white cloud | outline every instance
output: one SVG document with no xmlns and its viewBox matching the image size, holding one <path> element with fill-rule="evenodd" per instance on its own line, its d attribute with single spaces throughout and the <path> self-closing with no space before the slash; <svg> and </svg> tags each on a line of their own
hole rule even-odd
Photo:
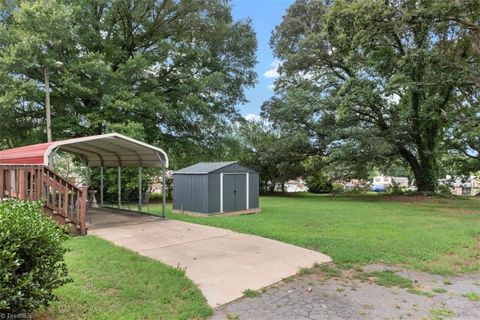
<svg viewBox="0 0 480 320">
<path fill-rule="evenodd" d="M 281 64 L 279 60 L 275 60 L 271 63 L 271 67 L 273 67 L 265 72 L 264 73 L 264 77 L 269 78 L 275 78 L 279 77 L 278 69 Z"/>
<path fill-rule="evenodd" d="M 275 89 L 275 85 L 273 84 L 269 84 L 271 85 L 268 85 L 267 89 L 268 87 L 268 89 L 273 91 Z"/>
<path fill-rule="evenodd" d="M 253 122 L 257 122 L 261 120 L 261 119 L 260 115 L 251 113 L 249 114 L 247 114 L 244 118 L 248 121 Z"/>
</svg>

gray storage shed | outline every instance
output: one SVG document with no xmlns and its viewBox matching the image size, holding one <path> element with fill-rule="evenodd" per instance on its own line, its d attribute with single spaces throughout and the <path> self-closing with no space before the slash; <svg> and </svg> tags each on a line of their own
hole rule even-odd
<svg viewBox="0 0 480 320">
<path fill-rule="evenodd" d="M 250 213 L 259 211 L 259 175 L 254 171 L 236 162 L 202 162 L 174 172 L 173 175 L 173 211 L 190 214 L 205 214 L 209 215 L 213 214 L 230 213 Z"/>
</svg>

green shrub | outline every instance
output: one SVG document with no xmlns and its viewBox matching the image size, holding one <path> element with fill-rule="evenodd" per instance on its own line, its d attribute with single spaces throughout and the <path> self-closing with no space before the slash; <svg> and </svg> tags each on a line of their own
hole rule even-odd
<svg viewBox="0 0 480 320">
<path fill-rule="evenodd" d="M 333 188 L 332 184 L 328 179 L 327 177 L 320 173 L 318 173 L 312 176 L 311 176 L 306 179 L 306 184 L 309 192 L 314 193 L 328 193 L 332 192 Z"/>
<path fill-rule="evenodd" d="M 437 192 L 442 195 L 452 195 L 452 193 L 449 187 L 449 186 L 441 184 L 439 186 L 438 184 Z"/>
<path fill-rule="evenodd" d="M 339 194 L 344 193 L 345 190 L 343 185 L 339 183 L 332 183 L 332 193 L 337 194 Z"/>
<path fill-rule="evenodd" d="M 68 237 L 64 228 L 60 226 L 41 212 L 41 203 L 11 200 L 0 201 L 0 314 L 15 315 L 32 312 L 42 306 L 46 306 L 55 298 L 53 290 L 68 282 L 67 269 L 64 259 L 65 249 L 62 244 Z"/>
<path fill-rule="evenodd" d="M 354 187 L 349 189 L 345 189 L 344 192 L 345 194 L 352 195 L 364 194 L 365 193 L 368 191 L 368 187 L 360 186 L 356 186 Z"/>
<path fill-rule="evenodd" d="M 156 201 L 154 202 L 162 201 L 163 199 L 163 194 L 160 192 L 154 192 L 150 194 L 150 201 Z"/>
<path fill-rule="evenodd" d="M 396 184 L 392 184 L 394 185 L 387 186 L 387 190 L 386 190 L 388 194 L 393 195 L 404 195 L 405 193 L 403 189 L 399 186 Z"/>
</svg>

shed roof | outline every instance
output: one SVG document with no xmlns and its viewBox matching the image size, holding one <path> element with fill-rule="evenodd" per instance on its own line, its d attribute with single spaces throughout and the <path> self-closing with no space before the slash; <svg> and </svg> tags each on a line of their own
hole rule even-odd
<svg viewBox="0 0 480 320">
<path fill-rule="evenodd" d="M 237 163 L 236 161 L 231 161 L 227 162 L 201 162 L 182 169 L 175 171 L 174 174 L 207 174 L 223 168 L 231 165 Z"/>
<path fill-rule="evenodd" d="M 145 167 L 168 167 L 168 158 L 165 152 L 161 149 L 156 147 L 117 133 L 107 134 L 77 138 L 47 143 L 38 144 L 0 151 L 0 164 L 26 164 L 49 165 L 49 157 L 58 150 L 64 151 L 80 155 L 87 160 L 89 166 L 109 166 L 136 167 L 140 166 Z"/>
</svg>

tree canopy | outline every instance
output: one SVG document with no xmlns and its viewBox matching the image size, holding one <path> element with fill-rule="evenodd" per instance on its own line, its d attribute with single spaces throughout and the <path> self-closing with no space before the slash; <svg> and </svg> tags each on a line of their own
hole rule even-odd
<svg viewBox="0 0 480 320">
<path fill-rule="evenodd" d="M 275 84 L 275 96 L 262 105 L 262 122 L 243 121 L 235 106 L 246 101 L 244 91 L 255 84 L 256 37 L 250 20 L 233 21 L 229 2 L 225 0 L 30 0 L 4 0 L 0 5 L 0 149 L 45 141 L 45 106 L 44 81 L 45 71 L 50 77 L 54 140 L 117 131 L 162 147 L 168 152 L 174 167 L 181 167 L 200 160 L 240 160 L 259 171 L 265 186 L 324 171 L 322 178 L 337 179 L 366 178 L 375 170 L 410 171 L 419 191 L 431 192 L 436 189 L 439 177 L 448 173 L 468 174 L 480 170 L 480 2 L 476 0 L 387 0 L 297 0 L 290 7 L 271 37 L 271 45 L 280 65 L 280 75 Z"/>
<path fill-rule="evenodd" d="M 140 136 L 147 142 L 163 146 L 177 165 L 193 162 L 192 153 L 202 158 L 214 157 L 211 152 L 227 130 L 227 125 L 240 116 L 234 106 L 245 101 L 244 89 L 256 82 L 255 64 L 256 38 L 249 20 L 236 21 L 232 20 L 230 4 L 221 0 L 115 0 L 111 1 L 69 0 L 38 0 L 34 1 L 8 0 L 0 5 L 0 117 L 0 139 L 3 145 L 10 147 L 25 144 L 45 141 L 44 70 L 49 71 L 51 88 L 53 139 L 58 139 L 105 133 L 113 126 L 135 128 Z"/>
<path fill-rule="evenodd" d="M 280 129 L 295 132 L 307 132 L 320 157 L 327 156 L 341 168 L 372 163 L 381 164 L 401 158 L 411 168 L 419 191 L 434 191 L 437 184 L 441 157 L 451 146 L 450 142 L 456 137 L 458 146 L 468 153 L 478 141 L 478 130 L 469 137 L 463 134 L 470 131 L 469 121 L 478 121 L 479 112 L 478 97 L 480 82 L 479 37 L 480 1 L 449 1 L 435 0 L 421 1 L 401 0 L 383 1 L 363 0 L 357 1 L 297 0 L 290 8 L 271 38 L 271 44 L 277 57 L 281 61 L 280 76 L 276 83 L 277 96 L 263 106 L 264 115 Z"/>
</svg>

